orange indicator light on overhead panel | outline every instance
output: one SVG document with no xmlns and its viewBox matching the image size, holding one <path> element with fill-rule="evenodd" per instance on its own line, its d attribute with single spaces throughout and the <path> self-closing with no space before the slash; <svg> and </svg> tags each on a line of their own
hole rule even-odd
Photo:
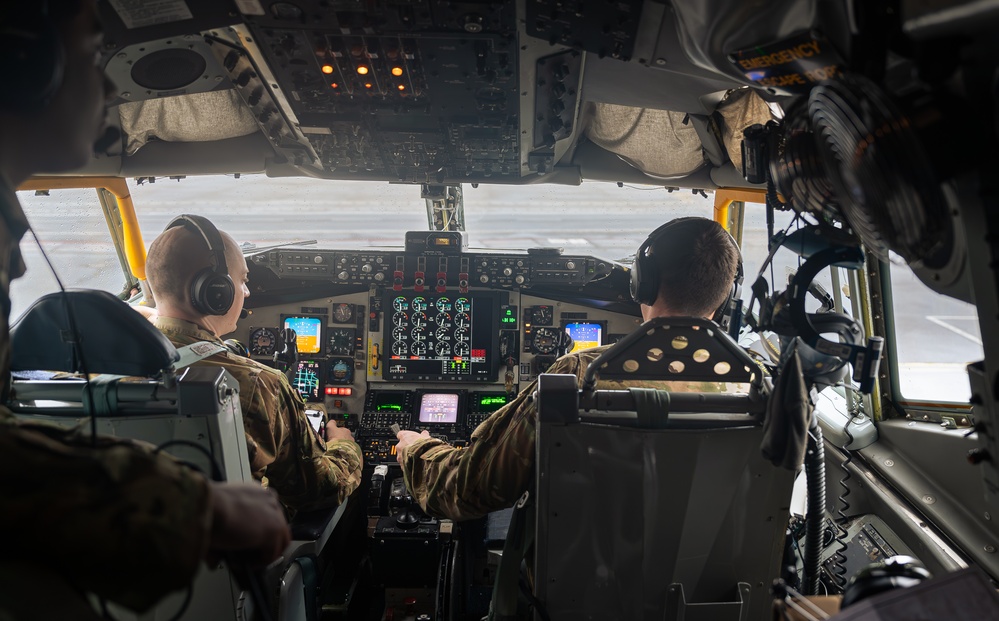
<svg viewBox="0 0 999 621">
<path fill-rule="evenodd" d="M 334 82 L 330 84 L 331 87 L 335 89 L 338 88 L 339 84 L 335 82 Z"/>
<path fill-rule="evenodd" d="M 401 84 L 400 83 L 397 87 L 399 91 L 403 91 L 406 89 L 405 85 Z"/>
<path fill-rule="evenodd" d="M 402 67 L 396 66 L 391 68 L 391 73 L 392 75 L 397 77 L 402 75 L 403 71 Z"/>
<path fill-rule="evenodd" d="M 334 68 L 332 65 L 326 64 L 322 65 L 321 69 L 324 74 L 331 74 L 334 72 Z"/>
<path fill-rule="evenodd" d="M 365 88 L 369 89 L 372 88 L 372 83 L 369 82 L 364 84 Z"/>
<path fill-rule="evenodd" d="M 366 75 L 370 72 L 368 67 L 364 65 L 359 65 L 356 70 L 359 75 Z"/>
</svg>

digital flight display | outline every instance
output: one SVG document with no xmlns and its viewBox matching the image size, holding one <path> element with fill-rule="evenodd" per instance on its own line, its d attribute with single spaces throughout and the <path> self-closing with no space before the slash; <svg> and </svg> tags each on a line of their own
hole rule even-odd
<svg viewBox="0 0 999 621">
<path fill-rule="evenodd" d="M 400 292 L 389 291 L 385 297 L 383 306 L 385 310 L 384 349 L 387 362 L 384 367 L 383 377 L 387 380 L 423 381 L 495 381 L 499 364 L 498 347 L 498 331 L 499 293 L 491 292 L 468 294 Z"/>
<path fill-rule="evenodd" d="M 321 401 L 322 381 L 321 361 L 317 360 L 298 360 L 296 371 L 293 378 L 292 385 L 304 401 Z"/>
<path fill-rule="evenodd" d="M 421 398 L 419 409 L 419 422 L 433 424 L 456 423 L 460 399 L 458 393 L 424 393 Z"/>
<path fill-rule="evenodd" d="M 298 352 L 304 354 L 317 354 L 321 352 L 323 342 L 322 339 L 322 326 L 324 322 L 319 318 L 315 317 L 297 316 L 289 316 L 284 318 L 283 323 L 283 328 L 289 328 L 295 331 L 297 336 L 296 340 Z"/>
<path fill-rule="evenodd" d="M 580 322 L 566 323 L 565 330 L 573 340 L 573 347 L 570 351 L 570 353 L 603 345 L 603 329 L 602 325 L 598 323 Z"/>
</svg>

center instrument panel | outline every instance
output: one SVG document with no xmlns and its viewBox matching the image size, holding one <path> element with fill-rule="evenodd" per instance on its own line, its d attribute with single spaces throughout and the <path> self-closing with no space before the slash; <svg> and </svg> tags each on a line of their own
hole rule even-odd
<svg viewBox="0 0 999 621">
<path fill-rule="evenodd" d="M 406 249 L 373 250 L 275 249 L 248 257 L 251 301 L 257 303 L 249 317 L 241 320 L 233 337 L 245 340 L 252 358 L 271 365 L 286 347 L 282 340 L 286 327 L 295 330 L 298 358 L 292 384 L 307 403 L 322 404 L 329 415 L 351 429 L 363 450 L 366 465 L 395 462 L 394 423 L 405 429 L 424 430 L 459 447 L 467 445 L 472 431 L 566 352 L 611 343 L 641 323 L 637 306 L 627 298 L 627 271 L 611 261 L 583 255 L 564 256 L 556 249 L 535 249 L 523 252 L 464 251 L 455 233 L 408 233 Z"/>
</svg>

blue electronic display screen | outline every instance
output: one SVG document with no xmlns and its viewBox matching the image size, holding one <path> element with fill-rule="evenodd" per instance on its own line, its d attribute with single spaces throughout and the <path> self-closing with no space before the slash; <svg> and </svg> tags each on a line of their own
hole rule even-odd
<svg viewBox="0 0 999 621">
<path fill-rule="evenodd" d="M 577 323 L 568 323 L 565 327 L 566 331 L 573 340 L 574 344 L 571 352 L 597 347 L 603 344 L 603 326 L 597 323 L 579 322 Z"/>
<path fill-rule="evenodd" d="M 299 353 L 308 354 L 316 354 L 320 353 L 322 346 L 322 341 L 321 337 L 323 321 L 316 317 L 293 316 L 284 318 L 283 327 L 293 329 L 297 335 L 297 347 Z"/>
</svg>

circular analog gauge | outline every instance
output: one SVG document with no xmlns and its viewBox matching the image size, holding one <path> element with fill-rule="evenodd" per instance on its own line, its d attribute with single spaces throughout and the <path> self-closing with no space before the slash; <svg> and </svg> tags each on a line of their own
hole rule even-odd
<svg viewBox="0 0 999 621">
<path fill-rule="evenodd" d="M 419 329 L 424 328 L 427 324 L 427 317 L 425 313 L 421 312 L 416 312 L 412 317 L 412 324 L 414 328 Z"/>
<path fill-rule="evenodd" d="M 550 354 L 554 352 L 558 345 L 558 336 L 552 328 L 536 328 L 532 342 L 532 346 L 535 352 L 539 354 Z"/>
<path fill-rule="evenodd" d="M 419 311 L 421 312 L 427 310 L 428 304 L 424 297 L 415 297 L 412 302 L 412 309 L 415 311 Z"/>
<path fill-rule="evenodd" d="M 347 384 L 352 382 L 353 378 L 352 360 L 340 358 L 331 360 L 329 375 L 329 381 L 333 383 Z"/>
<path fill-rule="evenodd" d="M 408 316 L 405 312 L 399 311 L 393 314 L 393 325 L 398 326 L 405 326 L 408 321 Z"/>
<path fill-rule="evenodd" d="M 544 326 L 551 325 L 553 320 L 553 308 L 550 306 L 536 306 L 532 312 L 532 320 L 535 325 L 542 325 Z"/>
<path fill-rule="evenodd" d="M 270 328 L 258 328 L 251 330 L 249 338 L 249 350 L 251 355 L 256 356 L 270 356 L 274 353 L 277 340 L 276 330 Z"/>
<path fill-rule="evenodd" d="M 451 303 L 448 297 L 441 297 L 436 301 L 435 305 L 437 310 L 442 313 L 446 312 L 451 310 Z"/>
<path fill-rule="evenodd" d="M 427 336 L 425 333 L 423 333 L 416 329 L 414 329 L 411 335 L 414 341 L 422 341 L 426 340 Z"/>
<path fill-rule="evenodd" d="M 331 328 L 329 331 L 328 348 L 328 355 L 339 355 L 348 356 L 353 354 L 355 345 L 355 330 L 347 328 Z"/>
<path fill-rule="evenodd" d="M 435 333 L 435 338 L 438 340 L 444 340 L 448 337 L 449 333 L 449 327 L 443 326 L 437 329 Z"/>
<path fill-rule="evenodd" d="M 454 322 L 456 326 L 460 328 L 465 328 L 469 327 L 470 323 L 470 317 L 468 313 L 460 313 L 455 316 Z"/>
<path fill-rule="evenodd" d="M 455 300 L 454 306 L 454 310 L 462 313 L 466 313 L 470 310 L 471 306 L 469 300 L 466 298 L 460 297 Z"/>
<path fill-rule="evenodd" d="M 438 356 L 446 356 L 450 355 L 450 344 L 444 341 L 441 341 L 436 344 L 435 349 Z"/>
<path fill-rule="evenodd" d="M 399 296 L 401 297 L 396 297 L 393 301 L 393 309 L 396 311 L 404 311 L 408 309 L 408 302 L 405 297 Z"/>
<path fill-rule="evenodd" d="M 454 355 L 464 357 L 469 354 L 470 350 L 468 343 L 460 341 L 455 343 L 454 348 Z"/>
<path fill-rule="evenodd" d="M 414 342 L 412 349 L 413 354 L 417 356 L 423 356 L 427 351 L 427 344 L 422 341 Z"/>
<path fill-rule="evenodd" d="M 450 323 L 451 319 L 451 315 L 445 312 L 441 312 L 436 315 L 435 320 L 438 326 L 444 326 Z"/>
<path fill-rule="evenodd" d="M 468 341 L 470 337 L 469 331 L 465 328 L 460 328 L 455 331 L 454 336 L 456 340 L 461 341 Z"/>
<path fill-rule="evenodd" d="M 408 346 L 406 342 L 402 341 L 397 341 L 392 344 L 392 354 L 398 356 L 408 355 Z"/>
<path fill-rule="evenodd" d="M 398 326 L 393 329 L 392 334 L 393 340 L 397 341 L 405 339 L 406 331 L 405 327 Z"/>
<path fill-rule="evenodd" d="M 354 319 L 354 309 L 353 305 L 345 303 L 342 303 L 333 305 L 333 318 L 336 323 L 351 323 Z M 396 309 L 400 311 L 404 309 Z"/>
</svg>

